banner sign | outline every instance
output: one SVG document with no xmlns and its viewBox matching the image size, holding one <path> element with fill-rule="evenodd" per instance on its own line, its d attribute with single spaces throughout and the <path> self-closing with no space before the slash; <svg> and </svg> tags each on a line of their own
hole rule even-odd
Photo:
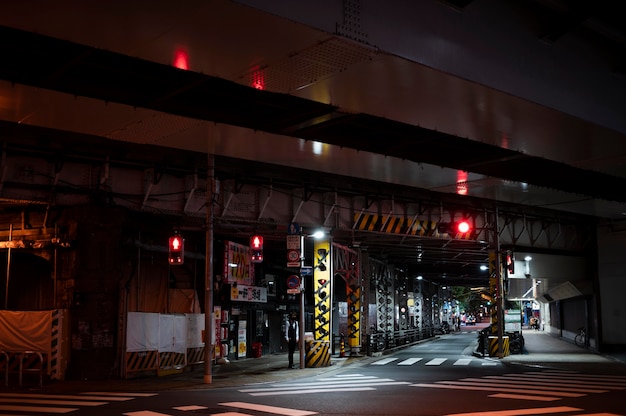
<svg viewBox="0 0 626 416">
<path fill-rule="evenodd" d="M 254 302 L 267 303 L 267 288 L 264 287 L 250 286 L 238 284 L 236 287 L 234 285 L 231 289 L 231 301 Z"/>
<path fill-rule="evenodd" d="M 246 285 L 254 285 L 254 265 L 250 259 L 250 247 L 230 241 L 225 241 L 224 266 L 224 279 L 226 283 L 234 283 Z"/>
</svg>

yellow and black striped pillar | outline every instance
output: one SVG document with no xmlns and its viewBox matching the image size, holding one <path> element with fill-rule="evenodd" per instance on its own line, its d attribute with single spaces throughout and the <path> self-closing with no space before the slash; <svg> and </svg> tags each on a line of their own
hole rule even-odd
<svg viewBox="0 0 626 416">
<path fill-rule="evenodd" d="M 320 341 L 330 341 L 331 327 L 331 302 L 332 290 L 331 267 L 332 263 L 331 258 L 331 246 L 328 238 L 315 240 L 314 247 L 314 262 L 313 285 L 315 309 L 314 312 L 314 339 Z"/>
<path fill-rule="evenodd" d="M 489 293 L 491 297 L 491 303 L 489 311 L 490 315 L 491 329 L 492 334 L 496 335 L 498 330 L 498 310 L 497 306 L 498 298 L 498 292 L 497 288 L 498 284 L 498 277 L 496 259 L 496 251 L 490 251 L 488 255 L 489 261 L 489 287 L 490 289 Z"/>
<path fill-rule="evenodd" d="M 348 323 L 348 344 L 351 349 L 360 347 L 360 322 L 361 314 L 360 316 L 361 304 L 361 287 L 357 284 L 347 284 L 347 289 Z"/>
</svg>

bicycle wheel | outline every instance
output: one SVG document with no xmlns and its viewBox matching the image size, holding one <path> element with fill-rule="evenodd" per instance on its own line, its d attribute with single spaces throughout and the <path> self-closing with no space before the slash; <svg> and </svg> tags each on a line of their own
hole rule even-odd
<svg viewBox="0 0 626 416">
<path fill-rule="evenodd" d="M 581 347 L 585 346 L 585 339 L 583 334 L 577 334 L 575 337 L 575 343 L 576 345 Z"/>
</svg>

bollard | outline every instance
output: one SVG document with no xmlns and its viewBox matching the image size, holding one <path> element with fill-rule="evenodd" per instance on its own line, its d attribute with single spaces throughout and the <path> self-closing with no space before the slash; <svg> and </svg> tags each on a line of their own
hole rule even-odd
<svg viewBox="0 0 626 416">
<path fill-rule="evenodd" d="M 343 333 L 342 332 L 340 339 L 340 356 L 341 358 L 345 357 L 345 337 Z"/>
</svg>

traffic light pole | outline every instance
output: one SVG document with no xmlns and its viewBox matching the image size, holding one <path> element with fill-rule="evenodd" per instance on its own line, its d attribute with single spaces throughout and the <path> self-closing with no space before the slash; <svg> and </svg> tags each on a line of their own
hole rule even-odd
<svg viewBox="0 0 626 416">
<path fill-rule="evenodd" d="M 210 151 L 208 155 L 206 194 L 206 245 L 205 268 L 205 297 L 204 301 L 205 307 L 205 326 L 204 343 L 205 347 L 204 356 L 204 375 L 203 379 L 205 384 L 212 384 L 213 336 L 215 332 L 215 321 L 213 318 L 213 258 L 214 206 L 213 202 L 214 198 L 215 181 L 214 174 L 214 156 Z"/>
<path fill-rule="evenodd" d="M 300 304 L 299 327 L 299 353 L 300 369 L 305 369 L 305 350 L 304 352 L 305 344 L 304 338 L 305 332 L 304 324 L 305 318 L 305 308 L 304 289 L 305 291 L 304 282 L 304 278 L 302 275 L 302 269 L 304 265 L 304 245 L 305 239 L 304 235 L 301 235 L 301 242 L 300 246 L 301 254 L 301 262 L 300 285 Z"/>
</svg>

